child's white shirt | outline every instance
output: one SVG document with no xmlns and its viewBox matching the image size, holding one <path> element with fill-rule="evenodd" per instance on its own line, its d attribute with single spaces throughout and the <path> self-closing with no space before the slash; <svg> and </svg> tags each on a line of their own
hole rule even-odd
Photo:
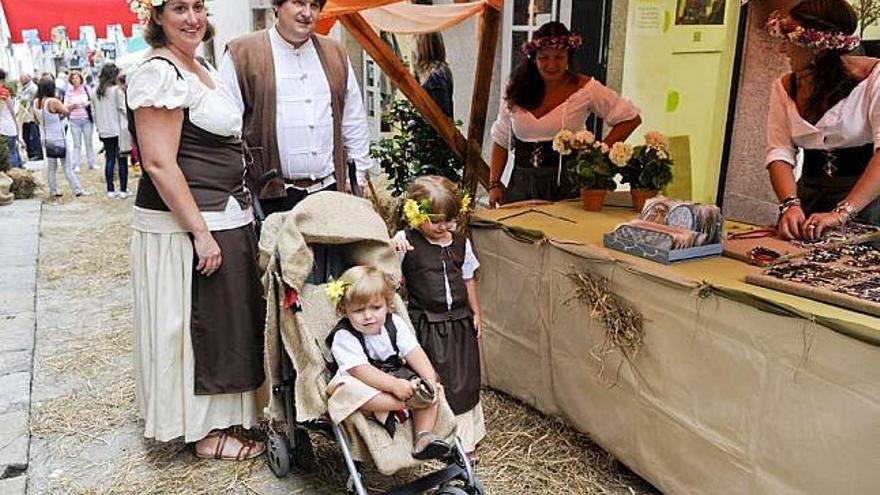
<svg viewBox="0 0 880 495">
<path fill-rule="evenodd" d="M 348 370 L 369 363 L 368 357 L 357 338 L 349 332 L 342 330 L 335 334 L 331 347 L 331 352 L 338 366 L 338 374 L 345 376 L 349 376 Z M 386 360 L 394 354 L 394 349 L 387 331 L 383 325 L 380 333 L 373 335 L 363 334 L 366 348 L 370 358 L 377 360 Z M 403 358 L 419 346 L 413 332 L 404 319 L 395 314 L 389 314 L 397 330 L 397 342 L 400 357 Z"/>
<path fill-rule="evenodd" d="M 474 255 L 471 243 L 469 239 L 465 239 L 465 251 L 464 260 L 462 266 L 462 279 L 466 281 L 472 279 L 476 271 L 480 265 L 478 260 Z M 451 309 L 453 301 L 450 283 L 445 271 L 445 264 L 444 267 L 444 273 L 445 291 L 447 306 Z M 398 231 L 394 237 L 394 241 L 401 243 L 407 240 L 405 231 Z M 397 252 L 398 260 L 402 263 L 407 253 L 405 252 Z M 448 242 L 450 243 L 439 245 L 441 247 L 449 246 L 453 241 Z"/>
</svg>

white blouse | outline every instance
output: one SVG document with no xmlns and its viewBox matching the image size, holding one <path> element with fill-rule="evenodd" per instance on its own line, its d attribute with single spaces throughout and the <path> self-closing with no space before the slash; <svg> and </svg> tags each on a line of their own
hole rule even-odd
<svg viewBox="0 0 880 495">
<path fill-rule="evenodd" d="M 809 123 L 800 114 L 795 103 L 790 97 L 783 83 L 783 77 L 778 78 L 772 85 L 769 105 L 767 125 L 767 152 L 764 164 L 768 165 L 775 161 L 782 161 L 796 167 L 797 148 L 816 149 L 831 149 L 857 147 L 873 142 L 875 150 L 880 146 L 880 70 L 877 63 L 866 78 L 857 85 L 847 96 L 832 107 L 814 124 Z"/>
<path fill-rule="evenodd" d="M 338 331 L 335 335 L 331 347 L 331 352 L 338 366 L 338 374 L 345 376 L 349 376 L 348 370 L 369 363 L 368 358 L 379 360 L 386 360 L 395 354 L 387 329 L 383 326 L 378 334 L 373 335 L 363 334 L 364 340 L 364 347 L 362 347 L 358 339 L 348 331 Z M 397 331 L 397 345 L 400 357 L 404 358 L 419 346 L 413 332 L 404 319 L 394 313 L 389 313 L 386 318 L 391 317 Z M 367 353 L 363 352 L 366 346 Z"/>
<path fill-rule="evenodd" d="M 510 109 L 506 99 L 502 97 L 497 118 L 490 131 L 494 142 L 507 149 L 510 142 L 510 128 L 519 140 L 528 142 L 549 141 L 562 129 L 568 129 L 576 132 L 585 128 L 585 122 L 590 114 L 595 114 L 611 126 L 637 117 L 641 110 L 630 101 L 621 97 L 614 91 L 606 87 L 593 77 L 585 85 L 573 93 L 562 103 L 540 118 L 536 118 L 530 111 L 516 106 Z"/>
<path fill-rule="evenodd" d="M 210 65 L 207 69 L 215 87 L 213 89 L 205 85 L 196 74 L 181 69 L 182 80 L 174 67 L 167 60 L 150 59 L 135 67 L 127 77 L 127 90 L 128 106 L 133 110 L 143 107 L 185 108 L 189 109 L 189 118 L 192 123 L 201 129 L 220 136 L 241 136 L 242 117 L 234 102 L 227 92 L 220 89 L 216 72 Z"/>
</svg>

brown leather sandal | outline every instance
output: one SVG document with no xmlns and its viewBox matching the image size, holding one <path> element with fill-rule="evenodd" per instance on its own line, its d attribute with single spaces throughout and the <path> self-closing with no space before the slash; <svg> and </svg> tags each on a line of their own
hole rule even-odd
<svg viewBox="0 0 880 495">
<path fill-rule="evenodd" d="M 213 454 L 206 454 L 200 453 L 194 445 L 194 452 L 197 457 L 204 459 L 210 459 L 239 461 L 251 459 L 260 455 L 265 451 L 265 447 L 263 443 L 248 439 L 238 434 L 225 430 L 213 431 L 205 438 L 216 437 L 216 442 Z M 231 437 L 238 441 L 240 445 L 238 452 L 233 456 L 229 455 L 225 453 L 225 447 L 227 440 Z"/>
</svg>

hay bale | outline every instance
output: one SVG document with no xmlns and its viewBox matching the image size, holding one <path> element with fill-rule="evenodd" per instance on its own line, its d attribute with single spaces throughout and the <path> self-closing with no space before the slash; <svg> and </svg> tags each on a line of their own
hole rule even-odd
<svg viewBox="0 0 880 495">
<path fill-rule="evenodd" d="M 15 197 L 15 199 L 30 199 L 34 197 L 35 190 L 39 187 L 32 173 L 25 169 L 13 168 L 5 172 L 13 181 L 10 191 Z"/>
<path fill-rule="evenodd" d="M 11 203 L 14 199 L 14 194 L 10 192 L 11 186 L 12 188 L 13 180 L 6 174 L 0 171 L 0 207 Z"/>
</svg>

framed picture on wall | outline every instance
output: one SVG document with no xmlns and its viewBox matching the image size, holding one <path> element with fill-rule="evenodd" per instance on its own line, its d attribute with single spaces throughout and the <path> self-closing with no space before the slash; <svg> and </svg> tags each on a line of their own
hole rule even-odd
<svg viewBox="0 0 880 495">
<path fill-rule="evenodd" d="M 724 24 L 724 20 L 726 0 L 677 0 L 676 16 L 675 21 L 675 25 L 720 25 Z"/>
</svg>

